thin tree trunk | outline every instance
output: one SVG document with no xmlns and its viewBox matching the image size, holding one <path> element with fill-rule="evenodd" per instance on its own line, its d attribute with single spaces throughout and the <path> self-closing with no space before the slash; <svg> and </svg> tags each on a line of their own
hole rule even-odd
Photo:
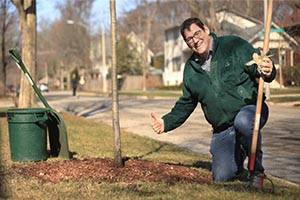
<svg viewBox="0 0 300 200">
<path fill-rule="evenodd" d="M 112 47 L 111 45 L 112 53 L 112 105 L 112 120 L 114 136 L 114 166 L 117 167 L 123 167 L 124 165 L 123 161 L 122 161 L 121 140 L 120 135 L 119 114 L 118 92 L 117 81 L 117 75 L 116 54 L 116 17 L 115 0 L 110 0 L 110 4 L 111 26 L 111 37 Z"/>
<path fill-rule="evenodd" d="M 214 0 L 209 0 L 209 11 L 211 22 L 210 20 L 210 25 L 211 31 L 215 32 L 216 34 L 218 30 L 218 24 L 216 14 L 214 3 Z"/>
<path fill-rule="evenodd" d="M 149 45 L 150 37 L 152 28 L 152 24 L 156 13 L 158 8 L 159 0 L 157 0 L 155 4 L 153 9 L 151 9 L 151 4 L 146 0 L 144 2 L 146 6 L 146 16 L 147 14 L 146 21 L 146 29 L 144 39 L 143 62 L 142 67 L 143 65 L 143 91 L 146 91 L 147 89 L 147 75 L 149 67 L 148 57 Z"/>
</svg>

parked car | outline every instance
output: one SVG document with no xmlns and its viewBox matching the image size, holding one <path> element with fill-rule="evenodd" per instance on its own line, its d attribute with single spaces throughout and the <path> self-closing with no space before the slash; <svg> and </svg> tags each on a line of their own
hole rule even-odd
<svg viewBox="0 0 300 200">
<path fill-rule="evenodd" d="M 49 92 L 49 89 L 48 84 L 43 83 L 39 85 L 39 88 L 41 92 Z"/>
</svg>

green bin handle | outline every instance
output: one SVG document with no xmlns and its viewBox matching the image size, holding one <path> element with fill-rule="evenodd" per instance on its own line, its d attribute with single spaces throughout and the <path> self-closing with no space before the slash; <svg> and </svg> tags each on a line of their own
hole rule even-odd
<svg viewBox="0 0 300 200">
<path fill-rule="evenodd" d="M 44 112 L 43 116 L 40 116 L 39 118 L 38 113 L 36 113 L 34 114 L 35 118 L 36 121 L 34 122 L 47 122 L 48 118 L 48 116 L 47 112 Z"/>
<path fill-rule="evenodd" d="M 22 70 L 24 72 L 25 76 L 28 80 L 38 96 L 46 108 L 51 108 L 49 104 L 47 102 L 43 95 L 42 95 L 40 91 L 37 87 L 28 71 L 25 66 L 17 49 L 18 48 L 13 48 L 9 50 L 9 52 L 11 56 L 16 63 L 20 70 Z"/>
<path fill-rule="evenodd" d="M 16 63 L 18 67 L 22 70 L 36 93 L 44 105 L 45 107 L 50 109 L 49 114 L 49 118 L 50 124 L 48 128 L 49 131 L 50 143 L 52 154 L 56 156 L 56 154 L 64 158 L 69 159 L 71 158 L 70 155 L 68 144 L 68 140 L 66 126 L 63 120 L 58 114 L 55 110 L 53 110 L 47 102 L 46 100 L 37 87 L 29 73 L 26 68 L 23 62 L 19 52 L 17 48 L 10 48 L 9 52 L 12 58 Z M 58 137 L 60 138 L 57 138 L 57 133 L 55 132 L 59 132 Z"/>
</svg>

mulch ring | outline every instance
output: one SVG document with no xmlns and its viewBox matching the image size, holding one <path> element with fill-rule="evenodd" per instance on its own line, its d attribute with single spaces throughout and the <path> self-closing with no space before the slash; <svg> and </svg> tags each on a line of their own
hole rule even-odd
<svg viewBox="0 0 300 200">
<path fill-rule="evenodd" d="M 121 168 L 114 167 L 114 162 L 112 158 L 86 158 L 84 159 L 74 159 L 62 161 L 44 162 L 38 162 L 23 166 L 17 165 L 12 166 L 14 171 L 26 177 L 35 177 L 43 182 L 47 182 L 56 183 L 67 180 L 77 181 L 84 180 L 92 180 L 100 182 L 112 182 L 110 183 L 119 182 L 131 183 L 138 182 L 162 182 L 170 184 L 175 184 L 179 182 L 186 183 L 193 183 L 206 184 L 212 182 L 211 175 L 204 174 L 197 170 L 189 167 L 179 165 L 133 159 L 129 159 L 125 162 L 125 166 Z"/>
</svg>

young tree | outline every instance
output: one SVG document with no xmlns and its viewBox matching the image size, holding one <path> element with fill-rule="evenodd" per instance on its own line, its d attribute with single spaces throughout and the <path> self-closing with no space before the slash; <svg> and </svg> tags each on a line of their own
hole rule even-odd
<svg viewBox="0 0 300 200">
<path fill-rule="evenodd" d="M 111 35 L 112 63 L 112 120 L 114 136 L 114 163 L 115 167 L 123 167 L 124 165 L 122 158 L 121 144 L 120 131 L 119 116 L 118 95 L 117 80 L 116 49 L 116 15 L 115 0 L 110 0 L 110 5 L 111 27 Z"/>
<path fill-rule="evenodd" d="M 20 24 L 22 36 L 22 55 L 23 61 L 33 79 L 35 79 L 36 69 L 36 11 L 36 0 L 11 0 L 14 5 L 15 5 L 17 9 L 19 14 Z M 21 78 L 20 87 L 19 106 L 20 108 L 31 107 L 35 105 L 36 101 L 34 97 L 34 92 L 32 89 L 30 84 L 24 75 L 22 73 Z"/>
</svg>

